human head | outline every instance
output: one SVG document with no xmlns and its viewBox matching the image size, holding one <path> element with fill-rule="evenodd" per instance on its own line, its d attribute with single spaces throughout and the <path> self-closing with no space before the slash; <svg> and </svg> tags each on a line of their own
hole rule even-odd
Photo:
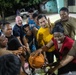
<svg viewBox="0 0 76 75">
<path fill-rule="evenodd" d="M 26 24 L 23 26 L 23 30 L 27 36 L 33 35 L 32 34 L 32 32 L 28 24 Z"/>
<path fill-rule="evenodd" d="M 1 34 L 0 37 L 0 48 L 2 48 L 6 47 L 8 40 L 5 36 L 6 35 Z"/>
<path fill-rule="evenodd" d="M 56 23 L 54 28 L 53 29 L 54 40 L 55 38 L 58 42 L 59 43 L 63 42 L 65 36 L 64 35 L 64 29 L 61 23 L 59 22 L 60 23 Z"/>
<path fill-rule="evenodd" d="M 40 26 L 44 28 L 46 28 L 48 23 L 46 16 L 42 14 L 38 15 L 38 16 L 37 20 Z"/>
<path fill-rule="evenodd" d="M 8 54 L 0 56 L 0 75 L 18 75 L 20 72 L 21 63 L 20 59 L 16 56 L 12 54 Z"/>
<path fill-rule="evenodd" d="M 20 26 L 22 26 L 22 20 L 21 16 L 16 16 L 15 20 L 17 25 Z"/>
<path fill-rule="evenodd" d="M 62 7 L 60 10 L 60 13 L 61 21 L 65 21 L 68 20 L 69 16 L 69 11 L 66 7 Z"/>
<path fill-rule="evenodd" d="M 38 25 L 38 21 L 37 20 L 38 14 L 36 13 L 35 12 L 32 16 L 36 24 Z"/>
<path fill-rule="evenodd" d="M 3 22 L 2 26 L 1 27 L 2 31 L 5 36 L 7 36 L 7 37 L 12 35 L 12 27 L 9 22 L 5 22 L 7 21 Z"/>
<path fill-rule="evenodd" d="M 30 18 L 31 20 L 32 18 L 32 16 L 34 11 L 31 9 L 28 11 L 28 14 Z"/>
</svg>

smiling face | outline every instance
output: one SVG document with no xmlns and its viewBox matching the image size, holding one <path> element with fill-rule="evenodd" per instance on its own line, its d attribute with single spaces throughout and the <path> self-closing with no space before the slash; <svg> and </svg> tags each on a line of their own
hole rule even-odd
<svg viewBox="0 0 76 75">
<path fill-rule="evenodd" d="M 62 43 L 64 39 L 64 37 L 65 37 L 63 33 L 59 32 L 54 32 L 54 39 L 55 39 L 59 42 L 57 43 Z"/>
<path fill-rule="evenodd" d="M 69 13 L 65 11 L 60 11 L 60 16 L 62 21 L 64 21 L 68 20 L 69 16 Z"/>
<path fill-rule="evenodd" d="M 39 19 L 39 21 L 38 21 L 40 26 L 44 28 L 46 28 L 48 23 L 47 19 L 45 17 L 41 17 L 43 18 Z"/>
<path fill-rule="evenodd" d="M 22 18 L 19 16 L 17 16 L 15 20 L 16 20 L 16 23 L 18 26 L 22 26 Z"/>
<path fill-rule="evenodd" d="M 10 24 L 6 24 L 3 30 L 3 33 L 6 34 L 4 35 L 8 37 L 12 35 L 12 26 Z"/>
</svg>

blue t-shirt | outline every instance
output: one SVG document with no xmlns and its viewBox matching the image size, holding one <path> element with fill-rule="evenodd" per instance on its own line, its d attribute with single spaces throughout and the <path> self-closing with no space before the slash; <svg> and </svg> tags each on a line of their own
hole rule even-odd
<svg viewBox="0 0 76 75">
<path fill-rule="evenodd" d="M 35 24 L 34 20 L 33 20 L 29 18 L 28 20 L 28 24 L 29 24 L 31 31 L 35 25 Z"/>
</svg>

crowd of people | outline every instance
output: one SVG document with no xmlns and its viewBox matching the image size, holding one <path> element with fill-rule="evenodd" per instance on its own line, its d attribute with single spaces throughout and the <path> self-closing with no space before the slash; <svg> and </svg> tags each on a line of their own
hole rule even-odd
<svg viewBox="0 0 76 75">
<path fill-rule="evenodd" d="M 32 9 L 31 8 L 28 12 L 29 16 L 26 21 L 26 25 L 25 23 L 23 26 L 22 19 L 18 14 L 15 19 L 15 24 L 13 28 L 12 27 L 9 22 L 5 21 L 2 21 L 0 27 L 1 31 L 0 32 L 0 75 L 29 75 L 33 75 L 32 72 L 35 70 L 30 66 L 29 61 L 29 56 L 32 55 L 41 53 L 43 54 L 45 59 L 45 63 L 48 62 L 48 64 L 54 64 L 52 67 L 47 71 L 48 75 L 54 75 L 54 71 L 57 70 L 59 70 L 58 71 L 57 75 L 76 75 L 76 49 L 75 45 L 76 45 L 75 39 L 76 31 L 76 25 L 75 27 L 76 22 L 76 18 L 72 17 L 69 16 L 69 11 L 66 7 L 62 7 L 60 10 L 59 15 L 60 13 L 60 19 L 55 22 L 56 23 L 51 23 L 49 18 L 45 17 L 47 16 L 43 14 L 34 13 Z M 24 64 L 27 62 L 28 62 L 29 66 L 27 73 L 25 67 L 28 66 Z M 56 61 L 57 63 L 55 65 L 54 62 L 54 54 L 56 57 Z M 30 69 L 31 70 L 33 71 L 30 72 Z"/>
</svg>

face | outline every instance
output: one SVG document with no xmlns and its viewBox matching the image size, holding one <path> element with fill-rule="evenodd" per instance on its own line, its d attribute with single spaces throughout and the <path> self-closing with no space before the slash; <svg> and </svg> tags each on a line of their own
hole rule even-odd
<svg viewBox="0 0 76 75">
<path fill-rule="evenodd" d="M 22 26 L 22 20 L 18 20 L 18 25 L 21 26 Z"/>
<path fill-rule="evenodd" d="M 60 16 L 62 21 L 64 21 L 68 20 L 69 15 L 70 14 L 64 11 L 60 11 Z"/>
<path fill-rule="evenodd" d="M 19 16 L 17 16 L 16 19 L 16 23 L 18 26 L 22 26 L 22 18 Z"/>
<path fill-rule="evenodd" d="M 40 26 L 44 28 L 46 28 L 48 23 L 47 19 L 45 17 L 41 17 L 43 18 L 39 19 L 39 21 L 38 21 Z"/>
<path fill-rule="evenodd" d="M 0 35 L 0 46 L 2 47 L 6 47 L 8 40 L 3 34 L 1 37 Z"/>
<path fill-rule="evenodd" d="M 29 16 L 31 20 L 32 18 L 33 12 L 31 13 L 29 13 Z"/>
<path fill-rule="evenodd" d="M 55 39 L 59 42 L 57 43 L 62 43 L 64 39 L 64 34 L 60 32 L 54 32 L 54 39 Z"/>
<path fill-rule="evenodd" d="M 7 24 L 4 29 L 3 32 L 5 35 L 6 37 L 7 35 L 7 37 L 12 35 L 12 27 L 8 24 Z"/>
<path fill-rule="evenodd" d="M 33 34 L 32 33 L 29 27 L 28 27 L 24 28 L 24 30 L 25 34 L 29 36 Z"/>
</svg>

